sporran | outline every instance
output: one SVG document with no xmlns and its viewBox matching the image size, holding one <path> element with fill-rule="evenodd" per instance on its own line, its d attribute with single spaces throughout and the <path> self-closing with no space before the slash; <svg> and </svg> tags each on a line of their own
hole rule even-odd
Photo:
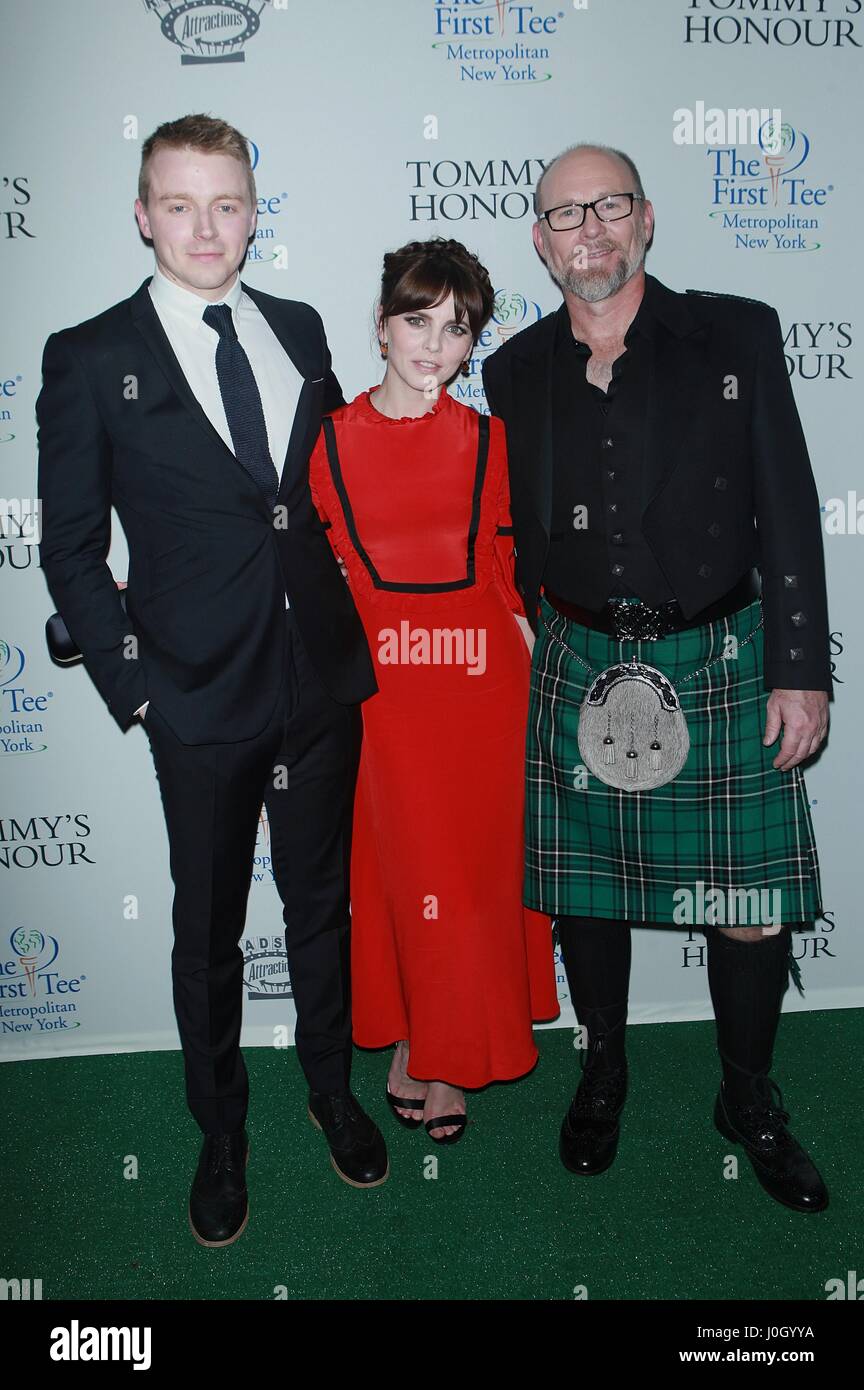
<svg viewBox="0 0 864 1390">
<path fill-rule="evenodd" d="M 677 775 L 686 761 L 690 746 L 689 732 L 677 692 L 669 679 L 661 671 L 634 658 L 628 663 L 619 663 L 600 672 L 589 687 L 579 711 L 578 746 L 585 764 L 594 775 L 607 784 L 625 791 L 649 790 L 667 783 Z"/>
<path fill-rule="evenodd" d="M 590 772 L 606 784 L 624 791 L 647 791 L 671 782 L 683 768 L 690 750 L 689 732 L 676 687 L 662 671 L 633 657 L 629 662 L 619 662 L 598 673 L 560 640 L 543 618 L 543 624 L 549 636 L 594 677 L 580 707 L 578 735 L 579 752 Z M 738 648 L 750 642 L 765 621 L 760 602 L 760 620 L 743 641 L 678 680 L 681 686 L 718 663 L 736 657 Z"/>
</svg>

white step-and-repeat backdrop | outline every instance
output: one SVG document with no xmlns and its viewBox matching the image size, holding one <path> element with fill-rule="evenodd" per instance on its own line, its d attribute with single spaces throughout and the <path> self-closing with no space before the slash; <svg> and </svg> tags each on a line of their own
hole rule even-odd
<svg viewBox="0 0 864 1390">
<path fill-rule="evenodd" d="M 860 461 L 861 171 L 862 0 L 249 0 L 16 0 L 4 12 L 3 146 L 0 191 L 3 321 L 0 369 L 0 493 L 6 499 L 0 549 L 0 903 L 0 1056 L 9 1057 L 177 1047 L 169 977 L 171 884 L 161 803 L 143 728 L 121 734 L 83 669 L 53 666 L 42 633 L 52 604 L 18 504 L 36 493 L 35 404 L 45 337 L 130 295 L 152 271 L 152 253 L 138 235 L 132 212 L 142 141 L 160 122 L 200 110 L 228 119 L 250 140 L 259 194 L 259 230 L 242 275 L 257 289 L 312 302 L 322 313 L 345 398 L 381 379 L 370 318 L 384 252 L 410 238 L 458 237 L 488 265 L 498 295 L 495 316 L 455 394 L 484 411 L 480 364 L 505 338 L 558 306 L 560 295 L 531 246 L 532 190 L 545 162 L 570 143 L 591 139 L 623 148 L 636 160 L 658 218 L 649 269 L 673 288 L 705 288 L 763 299 L 777 307 L 823 507 L 836 687 L 829 746 L 807 777 L 822 866 L 826 918 L 795 940 L 806 994 L 788 993 L 785 1008 L 852 1007 L 864 999 L 864 934 L 857 889 L 861 855 L 862 551 L 864 484 Z M 246 931 L 245 1042 L 268 1045 L 294 1021 L 265 818 L 261 820 Z M 704 938 L 695 931 L 636 931 L 631 1018 L 636 1022 L 709 1017 Z M 117 578 L 125 576 L 126 545 L 118 524 L 109 560 Z M 765 140 L 765 124 L 780 112 L 781 138 Z M 562 1025 L 574 1023 L 561 971 Z"/>
</svg>

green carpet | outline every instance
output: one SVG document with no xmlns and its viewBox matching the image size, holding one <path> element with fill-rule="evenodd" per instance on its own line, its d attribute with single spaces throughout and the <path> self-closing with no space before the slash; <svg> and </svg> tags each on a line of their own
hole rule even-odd
<svg viewBox="0 0 864 1390">
<path fill-rule="evenodd" d="M 744 1154 L 719 1136 L 710 1119 L 719 1076 L 712 1023 L 641 1026 L 628 1030 L 631 1083 L 617 1162 L 599 1178 L 579 1178 L 564 1171 L 557 1156 L 558 1127 L 580 1073 L 569 1029 L 539 1032 L 541 1060 L 530 1078 L 469 1096 L 470 1127 L 460 1143 L 448 1149 L 396 1124 L 382 1096 L 390 1052 L 355 1054 L 353 1087 L 384 1133 L 390 1149 L 391 1177 L 381 1188 L 359 1192 L 338 1180 L 323 1139 L 306 1117 L 304 1084 L 294 1050 L 247 1049 L 251 1087 L 248 1229 L 234 1246 L 210 1252 L 196 1245 L 188 1229 L 185 1204 L 201 1141 L 185 1106 L 181 1054 L 162 1052 L 11 1063 L 0 1068 L 4 1123 L 0 1276 L 42 1279 L 43 1299 L 274 1299 L 419 1299 L 568 1300 L 584 1284 L 589 1299 L 825 1299 L 825 1282 L 860 1266 L 862 1255 L 862 1011 L 844 1010 L 784 1015 L 772 1069 L 791 1114 L 790 1127 L 813 1156 L 832 1194 L 828 1211 L 807 1216 L 786 1210 L 763 1193 Z M 723 1179 L 724 1155 L 739 1154 L 739 1178 Z M 124 1178 L 126 1156 L 137 1158 L 138 1178 Z M 437 1177 L 429 1177 L 429 1156 L 437 1162 Z"/>
</svg>

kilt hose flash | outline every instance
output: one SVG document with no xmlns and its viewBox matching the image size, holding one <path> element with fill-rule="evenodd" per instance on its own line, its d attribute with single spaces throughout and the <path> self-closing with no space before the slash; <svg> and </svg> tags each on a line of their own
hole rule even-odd
<svg viewBox="0 0 864 1390">
<path fill-rule="evenodd" d="M 541 620 L 533 654 L 527 740 L 525 903 L 549 915 L 583 916 L 659 924 L 739 926 L 810 923 L 822 912 L 819 866 L 804 778 L 798 766 L 784 772 L 772 768 L 783 735 L 769 748 L 762 745 L 769 692 L 763 686 L 764 634 L 759 600 L 732 615 L 652 641 L 622 641 L 569 620 L 541 598 Z M 648 790 L 628 792 L 610 787 L 590 773 L 581 760 L 577 737 L 580 704 L 594 677 L 575 658 L 597 671 L 635 656 L 665 673 L 677 688 L 691 741 L 688 759 L 674 781 Z M 683 678 L 723 653 L 735 653 L 683 684 Z"/>
</svg>

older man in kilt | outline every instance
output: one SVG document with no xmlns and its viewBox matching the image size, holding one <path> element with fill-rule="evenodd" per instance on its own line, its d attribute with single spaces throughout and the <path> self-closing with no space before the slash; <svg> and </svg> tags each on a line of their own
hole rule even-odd
<svg viewBox="0 0 864 1390">
<path fill-rule="evenodd" d="M 629 155 L 584 144 L 567 149 L 546 167 L 535 193 L 534 244 L 564 296 L 561 308 L 506 342 L 484 365 L 489 408 L 507 422 L 518 583 L 535 631 L 527 751 L 525 903 L 555 917 L 574 1009 L 589 1038 L 579 1087 L 561 1126 L 560 1155 L 570 1172 L 596 1175 L 613 1162 L 628 1084 L 624 1037 L 628 1003 L 631 925 L 692 923 L 685 905 L 704 895 L 708 977 L 723 1072 L 713 1118 L 724 1137 L 743 1146 L 765 1191 L 795 1211 L 824 1210 L 829 1196 L 814 1163 L 788 1129 L 781 1092 L 768 1073 L 791 957 L 791 926 L 812 922 L 821 910 L 818 862 L 800 763 L 825 739 L 830 681 L 827 609 L 817 493 L 787 373 L 778 316 L 764 303 L 705 292 L 674 293 L 643 270 L 655 216 Z"/>
</svg>

